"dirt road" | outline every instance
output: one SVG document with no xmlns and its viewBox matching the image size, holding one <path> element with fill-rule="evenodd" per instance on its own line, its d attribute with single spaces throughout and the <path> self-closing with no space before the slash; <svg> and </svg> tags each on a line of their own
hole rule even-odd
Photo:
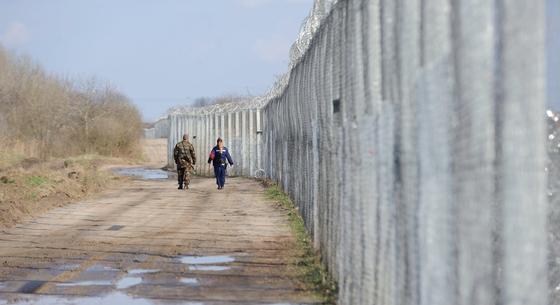
<svg viewBox="0 0 560 305">
<path fill-rule="evenodd" d="M 225 189 L 217 191 L 213 179 L 193 179 L 191 191 L 178 191 L 172 179 L 136 179 L 121 187 L 107 191 L 91 199 L 52 210 L 43 216 L 0 233 L 0 304 L 281 304 L 312 304 L 320 301 L 303 283 L 296 263 L 301 254 L 296 248 L 286 213 L 265 197 L 264 190 L 258 182 L 241 178 L 229 179 Z"/>
</svg>

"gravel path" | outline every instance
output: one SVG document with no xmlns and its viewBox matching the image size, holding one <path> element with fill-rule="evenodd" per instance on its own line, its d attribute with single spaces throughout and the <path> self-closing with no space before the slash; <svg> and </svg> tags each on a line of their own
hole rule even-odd
<svg viewBox="0 0 560 305">
<path fill-rule="evenodd" d="M 147 180 L 133 180 L 125 186 L 109 190 L 92 199 L 52 210 L 43 216 L 0 233 L 0 304 L 280 304 L 312 304 L 320 301 L 301 280 L 297 262 L 302 253 L 295 248 L 295 239 L 290 229 L 286 213 L 265 198 L 264 190 L 257 181 L 241 178 L 229 179 L 225 189 L 221 191 L 216 190 L 213 179 L 195 178 L 189 191 L 177 191 L 174 181 L 165 179 Z"/>
</svg>

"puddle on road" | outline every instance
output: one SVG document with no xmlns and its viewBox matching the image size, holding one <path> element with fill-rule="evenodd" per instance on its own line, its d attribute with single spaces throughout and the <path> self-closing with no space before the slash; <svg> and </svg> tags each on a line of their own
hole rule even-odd
<svg viewBox="0 0 560 305">
<path fill-rule="evenodd" d="M 0 300 L 0 304 L 27 305 L 37 304 L 46 305 L 91 305 L 108 304 L 131 305 L 135 305 L 178 304 L 178 302 L 154 300 L 152 300 L 141 298 L 136 298 L 123 293 L 117 292 L 119 293 L 114 293 L 96 297 L 76 297 L 72 298 L 60 296 L 25 297 L 25 299 L 19 298 L 13 302 L 8 303 L 8 301 Z M 196 302 L 180 302 L 180 304 L 187 305 L 204 305 L 204 303 Z"/>
<path fill-rule="evenodd" d="M 112 225 L 112 226 L 107 229 L 107 230 L 112 231 L 118 231 L 124 228 L 126 226 L 120 225 Z"/>
<path fill-rule="evenodd" d="M 80 282 L 61 283 L 56 285 L 56 286 L 61 287 L 76 287 L 95 286 L 111 286 L 113 282 L 109 281 L 78 281 Z"/>
<path fill-rule="evenodd" d="M 199 271 L 224 271 L 232 269 L 228 266 L 216 265 L 213 264 L 225 264 L 230 263 L 235 261 L 235 258 L 231 256 L 183 256 L 179 258 L 182 263 L 188 265 L 188 270 Z"/>
<path fill-rule="evenodd" d="M 161 271 L 158 269 L 132 269 L 127 271 L 129 273 L 127 274 L 136 275 L 147 274 L 152 273 L 156 273 Z"/>
<path fill-rule="evenodd" d="M 110 278 L 114 278 L 114 276 L 106 276 L 105 273 L 121 272 L 121 270 L 107 266 L 95 265 L 85 271 L 83 280 L 65 283 L 60 283 L 55 286 L 60 287 L 78 287 L 101 286 L 115 286 L 116 289 L 126 289 L 142 283 L 142 275 L 147 274 L 160 272 L 160 269 L 133 269 L 126 271 L 129 274 L 119 280 L 90 280 L 89 278 L 93 277 L 97 278 L 101 276 L 103 278 L 109 277 Z"/>
<path fill-rule="evenodd" d="M 59 266 L 59 270 L 64 271 L 71 271 L 76 270 L 81 266 L 78 264 L 66 264 L 68 265 L 64 265 L 60 267 Z"/>
<path fill-rule="evenodd" d="M 180 281 L 180 283 L 192 286 L 197 286 L 199 283 L 198 279 L 194 278 L 181 278 Z"/>
<path fill-rule="evenodd" d="M 146 274 L 157 273 L 161 271 L 158 269 L 132 269 L 127 271 L 129 275 L 119 280 L 116 284 L 116 288 L 119 289 L 126 289 L 137 285 L 142 283 L 143 279 L 139 276 Z"/>
<path fill-rule="evenodd" d="M 159 169 L 135 168 L 118 168 L 113 171 L 119 175 L 137 177 L 146 180 L 160 180 L 169 178 L 169 173 L 163 170 Z"/>
<path fill-rule="evenodd" d="M 142 283 L 142 279 L 137 277 L 126 277 L 124 278 L 123 278 L 116 283 L 116 288 L 119 289 L 126 289 L 137 285 L 141 283 Z"/>
<path fill-rule="evenodd" d="M 119 289 L 126 289 L 137 285 L 142 283 L 143 279 L 139 276 L 146 274 L 157 273 L 161 271 L 158 269 L 132 269 L 127 271 L 129 275 L 119 280 L 116 284 L 116 288 Z"/>
<path fill-rule="evenodd" d="M 120 272 L 120 270 L 119 269 L 107 266 L 99 265 L 101 264 L 96 264 L 86 269 L 85 272 Z"/>
<path fill-rule="evenodd" d="M 184 256 L 180 258 L 180 259 L 183 264 L 195 265 L 214 264 L 226 263 L 230 263 L 235 261 L 235 258 L 234 258 L 230 256 Z"/>
</svg>

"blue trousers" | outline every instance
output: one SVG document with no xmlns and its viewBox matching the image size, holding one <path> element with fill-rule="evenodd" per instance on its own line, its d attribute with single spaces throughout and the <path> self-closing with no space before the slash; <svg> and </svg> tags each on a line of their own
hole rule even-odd
<svg viewBox="0 0 560 305">
<path fill-rule="evenodd" d="M 216 183 L 219 187 L 223 187 L 225 184 L 226 169 L 225 165 L 222 165 L 218 166 L 214 166 L 214 171 L 216 179 Z"/>
</svg>

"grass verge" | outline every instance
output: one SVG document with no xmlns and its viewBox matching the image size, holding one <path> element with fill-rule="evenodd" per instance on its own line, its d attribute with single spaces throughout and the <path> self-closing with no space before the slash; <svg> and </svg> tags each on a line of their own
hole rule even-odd
<svg viewBox="0 0 560 305">
<path fill-rule="evenodd" d="M 298 260 L 297 265 L 300 269 L 302 274 L 302 278 L 306 283 L 310 285 L 313 291 L 326 300 L 322 303 L 326 305 L 336 304 L 337 294 L 337 284 L 326 270 L 321 263 L 320 255 L 315 250 L 312 245 L 311 239 L 307 231 L 303 220 L 297 209 L 287 194 L 283 192 L 278 185 L 270 183 L 270 181 L 266 181 L 262 184 L 266 187 L 266 197 L 278 203 L 280 208 L 286 211 L 289 217 L 290 227 L 296 238 L 297 246 L 303 253 L 302 257 Z"/>
<path fill-rule="evenodd" d="M 114 175 L 110 172 L 102 169 L 102 165 L 118 162 L 122 163 L 124 161 L 95 155 L 83 155 L 77 157 L 62 159 L 54 159 L 47 161 L 40 161 L 32 159 L 24 159 L 18 162 L 13 162 L 5 167 L 0 167 L 0 228 L 11 227 L 27 218 L 37 216 L 46 211 L 79 200 L 96 193 L 123 179 Z"/>
</svg>

